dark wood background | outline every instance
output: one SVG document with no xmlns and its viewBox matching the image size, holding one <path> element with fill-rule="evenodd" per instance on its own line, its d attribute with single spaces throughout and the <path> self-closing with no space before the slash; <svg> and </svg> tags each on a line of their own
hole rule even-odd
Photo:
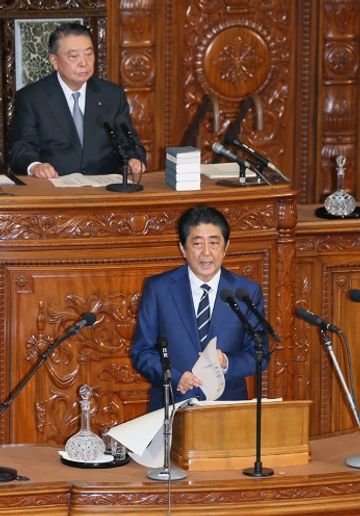
<svg viewBox="0 0 360 516">
<path fill-rule="evenodd" d="M 92 28 L 98 50 L 98 74 L 124 85 L 127 91 L 135 124 L 148 151 L 150 171 L 164 169 L 164 150 L 167 145 L 179 145 L 205 94 L 215 99 L 219 107 L 220 129 L 215 133 L 210 109 L 200 125 L 199 138 L 194 142 L 201 146 L 203 162 L 214 159 L 210 144 L 220 140 L 230 122 L 237 116 L 242 101 L 250 94 L 258 94 L 263 109 L 264 125 L 262 131 L 256 128 L 254 110 L 251 106 L 240 127 L 240 138 L 268 157 L 293 181 L 302 203 L 320 202 L 336 188 L 335 156 L 341 153 L 347 157 L 346 187 L 355 197 L 359 196 L 360 182 L 355 172 L 359 158 L 359 65 L 360 3 L 356 0 L 210 0 L 4 0 L 0 6 L 1 73 L 0 78 L 0 157 L 5 168 L 7 163 L 7 129 L 13 109 L 15 60 L 14 53 L 14 20 L 26 18 L 57 18 L 82 16 Z"/>
</svg>

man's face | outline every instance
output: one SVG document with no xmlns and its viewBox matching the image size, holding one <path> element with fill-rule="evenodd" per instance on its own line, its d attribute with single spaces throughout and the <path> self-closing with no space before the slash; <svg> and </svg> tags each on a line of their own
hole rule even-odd
<svg viewBox="0 0 360 516">
<path fill-rule="evenodd" d="M 202 224 L 192 227 L 186 241 L 185 246 L 180 243 L 180 249 L 190 268 L 195 275 L 201 280 L 205 282 L 210 281 L 221 267 L 227 247 L 223 238 L 220 227 L 212 224 Z"/>
<path fill-rule="evenodd" d="M 94 68 L 95 58 L 93 45 L 90 37 L 82 35 L 81 36 L 69 35 L 61 38 L 59 42 L 59 48 L 57 54 L 49 54 L 49 60 L 55 70 L 57 70 L 64 81 L 73 91 L 78 91 L 81 87 L 94 73 Z"/>
</svg>

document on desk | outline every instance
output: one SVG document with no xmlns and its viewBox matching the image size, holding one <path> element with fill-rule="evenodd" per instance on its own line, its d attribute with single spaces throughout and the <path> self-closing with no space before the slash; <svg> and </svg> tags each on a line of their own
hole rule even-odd
<svg viewBox="0 0 360 516">
<path fill-rule="evenodd" d="M 128 449 L 130 457 L 138 463 L 144 466 L 151 467 L 161 467 L 164 463 L 164 407 L 155 411 L 146 414 L 137 418 L 114 427 L 108 431 L 108 435 L 115 439 Z M 171 423 L 177 409 L 188 404 L 192 399 L 172 404 L 169 411 Z M 194 399 L 194 403 L 198 400 Z"/>
<path fill-rule="evenodd" d="M 217 337 L 212 338 L 193 367 L 191 371 L 203 381 L 203 383 L 200 387 L 208 401 L 217 400 L 223 392 L 225 387 L 225 377 L 217 357 L 216 347 L 217 343 Z"/>
<path fill-rule="evenodd" d="M 83 186 L 101 187 L 106 186 L 112 184 L 122 184 L 123 180 L 123 176 L 120 174 L 89 175 L 85 175 L 81 173 L 74 173 L 66 175 L 53 178 L 49 178 L 49 181 L 56 187 L 85 187 Z M 129 184 L 133 181 L 128 180 Z"/>
<path fill-rule="evenodd" d="M 0 186 L 13 185 L 15 185 L 15 182 L 8 177 L 7 175 L 1 174 L 0 175 Z"/>
</svg>

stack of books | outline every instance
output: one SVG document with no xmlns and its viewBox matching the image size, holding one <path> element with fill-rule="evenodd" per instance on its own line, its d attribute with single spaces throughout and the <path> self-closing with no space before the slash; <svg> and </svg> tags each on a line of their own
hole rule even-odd
<svg viewBox="0 0 360 516">
<path fill-rule="evenodd" d="M 200 149 L 190 146 L 186 146 L 182 147 L 166 147 L 165 178 L 166 184 L 172 188 L 179 191 L 194 190 L 200 190 L 200 177 L 201 171 L 200 164 L 201 158 L 200 153 Z"/>
</svg>

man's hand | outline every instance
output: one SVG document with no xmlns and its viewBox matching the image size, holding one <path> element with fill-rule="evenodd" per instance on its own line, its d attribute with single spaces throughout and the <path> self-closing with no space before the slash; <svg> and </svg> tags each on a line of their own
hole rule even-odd
<svg viewBox="0 0 360 516">
<path fill-rule="evenodd" d="M 203 383 L 201 379 L 200 379 L 195 375 L 189 371 L 186 371 L 181 377 L 179 382 L 177 386 L 177 390 L 183 394 L 195 387 L 198 387 Z"/>
<path fill-rule="evenodd" d="M 53 178 L 58 177 L 58 174 L 54 167 L 48 163 L 37 163 L 39 164 L 34 164 L 31 168 L 31 176 L 32 176 L 36 178 Z"/>
<path fill-rule="evenodd" d="M 140 179 L 142 173 L 145 172 L 146 168 L 143 162 L 138 159 L 134 158 L 131 158 L 128 163 L 130 171 L 134 176 L 135 181 L 136 180 Z"/>
<path fill-rule="evenodd" d="M 222 369 L 226 369 L 226 368 L 228 364 L 228 360 L 226 356 L 220 349 L 216 349 L 217 356 L 220 366 Z"/>
</svg>

